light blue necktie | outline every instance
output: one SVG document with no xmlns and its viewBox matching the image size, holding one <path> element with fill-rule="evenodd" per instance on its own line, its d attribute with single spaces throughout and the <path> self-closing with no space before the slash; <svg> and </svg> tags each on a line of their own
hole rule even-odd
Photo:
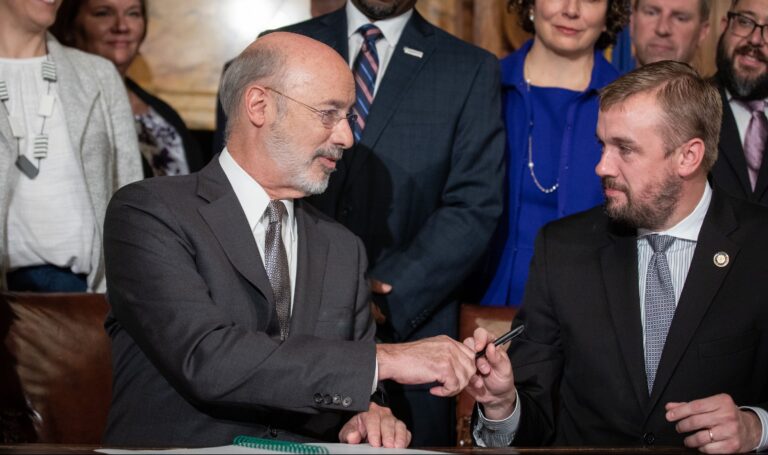
<svg viewBox="0 0 768 455">
<path fill-rule="evenodd" d="M 649 396 L 652 390 L 658 366 L 670 326 L 676 309 L 675 296 L 671 275 L 665 252 L 675 240 L 673 236 L 651 235 L 646 238 L 654 252 L 648 265 L 646 277 L 645 294 L 645 335 L 646 340 L 645 353 L 645 362 Z"/>
<path fill-rule="evenodd" d="M 356 101 L 353 107 L 354 114 L 357 114 L 357 120 L 351 124 L 355 142 L 359 143 L 374 96 L 375 85 L 379 64 L 379 60 L 376 47 L 376 41 L 383 36 L 381 30 L 373 24 L 364 24 L 357 30 L 363 37 L 363 44 L 353 66 L 353 71 L 355 80 L 356 94 Z"/>
</svg>

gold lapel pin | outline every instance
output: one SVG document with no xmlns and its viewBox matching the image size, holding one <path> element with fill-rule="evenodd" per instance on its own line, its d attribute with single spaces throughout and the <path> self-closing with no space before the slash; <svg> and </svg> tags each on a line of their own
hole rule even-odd
<svg viewBox="0 0 768 455">
<path fill-rule="evenodd" d="M 726 267 L 728 264 L 730 259 L 728 254 L 726 252 L 720 251 L 715 254 L 713 258 L 714 265 L 721 268 Z"/>
</svg>

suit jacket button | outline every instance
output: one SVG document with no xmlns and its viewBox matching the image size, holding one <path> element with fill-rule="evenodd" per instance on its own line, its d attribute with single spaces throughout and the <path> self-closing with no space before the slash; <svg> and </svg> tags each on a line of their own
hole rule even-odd
<svg viewBox="0 0 768 455">
<path fill-rule="evenodd" d="M 643 435 L 643 440 L 646 445 L 653 445 L 655 441 L 655 436 L 653 432 L 648 432 Z"/>
<path fill-rule="evenodd" d="M 332 404 L 333 400 L 331 396 L 329 394 L 325 394 L 323 398 L 326 405 L 328 405 Z"/>
<path fill-rule="evenodd" d="M 322 394 L 318 393 L 315 393 L 313 397 L 313 399 L 316 404 L 320 404 L 323 402 L 323 398 Z"/>
<path fill-rule="evenodd" d="M 278 431 L 274 428 L 269 427 L 269 433 L 271 437 L 276 438 L 278 437 Z"/>
<path fill-rule="evenodd" d="M 333 403 L 334 405 L 338 405 L 341 404 L 341 396 L 338 394 L 334 394 L 333 397 Z"/>
<path fill-rule="evenodd" d="M 350 396 L 349 398 L 348 396 L 343 398 L 341 405 L 346 408 L 348 407 L 352 404 L 352 400 Z"/>
</svg>

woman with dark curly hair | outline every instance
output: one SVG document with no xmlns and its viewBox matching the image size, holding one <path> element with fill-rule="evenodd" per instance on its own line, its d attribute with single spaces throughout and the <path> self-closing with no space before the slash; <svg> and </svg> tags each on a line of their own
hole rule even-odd
<svg viewBox="0 0 768 455">
<path fill-rule="evenodd" d="M 504 115 L 507 132 L 507 202 L 492 251 L 494 268 L 492 281 L 482 300 L 484 305 L 517 306 L 521 300 L 537 231 L 549 221 L 587 209 L 602 202 L 603 196 L 599 178 L 595 174 L 594 169 L 600 158 L 601 150 L 595 135 L 598 107 L 598 90 L 618 77 L 619 72 L 602 57 L 602 50 L 611 45 L 629 18 L 629 0 L 512 0 L 507 7 L 517 13 L 525 30 L 535 35 L 517 51 L 501 61 Z"/>
</svg>

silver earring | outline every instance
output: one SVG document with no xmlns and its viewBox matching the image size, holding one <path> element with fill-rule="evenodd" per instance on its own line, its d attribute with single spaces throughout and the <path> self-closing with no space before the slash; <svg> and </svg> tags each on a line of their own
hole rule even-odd
<svg viewBox="0 0 768 455">
<path fill-rule="evenodd" d="M 529 14 L 529 20 L 532 22 L 534 22 L 534 13 L 532 10 Z"/>
</svg>

